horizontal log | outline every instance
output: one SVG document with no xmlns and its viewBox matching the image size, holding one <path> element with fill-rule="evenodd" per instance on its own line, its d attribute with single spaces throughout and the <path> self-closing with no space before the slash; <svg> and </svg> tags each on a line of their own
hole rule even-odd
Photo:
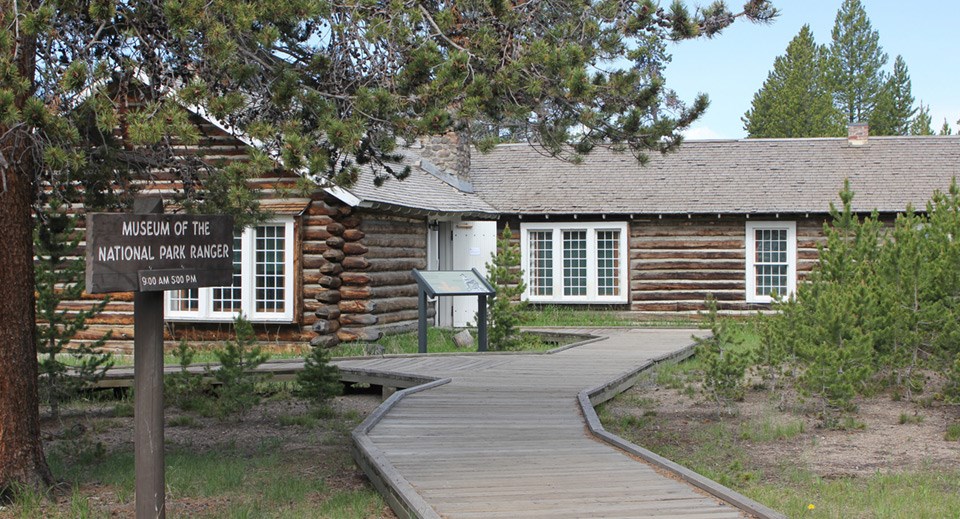
<svg viewBox="0 0 960 519">
<path fill-rule="evenodd" d="M 323 335 L 329 334 L 338 331 L 341 326 L 340 322 L 336 320 L 317 320 L 311 327 L 313 332 Z"/>
<path fill-rule="evenodd" d="M 382 314 L 406 310 L 416 310 L 418 307 L 418 297 L 398 297 L 396 298 L 379 299 L 375 302 L 376 308 L 370 312 L 378 314 Z"/>
<path fill-rule="evenodd" d="M 710 281 L 704 281 L 700 280 L 692 281 L 664 281 L 654 280 L 652 281 L 632 281 L 630 284 L 632 291 L 656 291 L 679 290 L 701 290 L 705 291 L 716 290 L 745 290 L 745 284 L 744 280 L 732 281 L 734 280 Z"/>
<path fill-rule="evenodd" d="M 663 302 L 635 303 L 630 306 L 632 311 L 674 313 L 681 312 L 701 312 L 706 311 L 705 303 L 694 301 L 688 301 L 686 302 Z M 718 310 L 727 311 L 734 311 L 753 312 L 761 310 L 769 310 L 771 305 L 765 304 L 755 304 L 742 302 L 730 302 L 718 301 L 717 306 Z"/>
<path fill-rule="evenodd" d="M 331 235 L 336 236 L 341 236 L 345 229 L 344 225 L 338 222 L 334 222 L 327 225 L 326 229 Z"/>
<path fill-rule="evenodd" d="M 340 205 L 342 206 L 338 206 L 338 211 L 339 215 L 345 216 L 350 215 L 353 213 L 353 208 L 345 205 Z"/>
<path fill-rule="evenodd" d="M 305 269 L 316 269 L 329 262 L 325 259 L 324 259 L 322 255 L 304 253 L 302 257 L 302 267 Z"/>
<path fill-rule="evenodd" d="M 693 261 L 680 260 L 674 261 L 631 261 L 631 269 L 635 270 L 732 270 L 745 271 L 745 261 L 715 261 L 711 260 Z"/>
<path fill-rule="evenodd" d="M 364 243 L 371 247 L 400 247 L 423 248 L 427 245 L 426 235 L 399 235 L 377 234 L 367 234 Z"/>
<path fill-rule="evenodd" d="M 349 256 L 344 258 L 343 263 L 343 268 L 352 271 L 364 271 L 370 268 L 370 262 L 366 258 L 359 256 Z"/>
<path fill-rule="evenodd" d="M 312 347 L 331 348 L 335 347 L 341 342 L 339 338 L 336 334 L 329 335 L 318 335 L 309 340 Z"/>
<path fill-rule="evenodd" d="M 744 220 L 726 222 L 719 224 L 712 224 L 701 222 L 689 222 L 684 221 L 684 225 L 672 223 L 654 224 L 643 224 L 631 223 L 630 228 L 630 238 L 689 238 L 704 237 L 745 236 Z"/>
<path fill-rule="evenodd" d="M 634 270 L 631 274 L 631 279 L 639 281 L 648 280 L 733 280 L 742 279 L 745 275 L 745 270 L 705 270 L 657 270 L 653 271 L 641 270 Z"/>
<path fill-rule="evenodd" d="M 408 272 L 413 269 L 422 269 L 426 267 L 426 259 L 369 259 L 369 270 L 372 272 L 397 271 L 404 271 Z"/>
<path fill-rule="evenodd" d="M 305 254 L 318 254 L 322 255 L 322 254 L 327 251 L 331 249 L 325 242 L 311 241 L 302 241 L 302 252 Z"/>
<path fill-rule="evenodd" d="M 343 238 L 347 241 L 358 241 L 364 239 L 365 233 L 358 229 L 350 228 L 344 229 Z"/>
<path fill-rule="evenodd" d="M 682 249 L 693 249 L 697 250 L 706 249 L 735 250 L 744 250 L 745 245 L 745 237 L 741 231 L 739 236 L 726 239 L 691 237 L 677 237 L 673 239 L 631 239 L 629 244 L 631 250 Z"/>
<path fill-rule="evenodd" d="M 324 241 L 333 236 L 322 227 L 309 227 L 304 230 L 304 240 L 319 241 Z"/>
<path fill-rule="evenodd" d="M 351 215 L 342 218 L 338 221 L 344 226 L 346 230 L 344 232 L 347 230 L 357 229 L 361 224 L 362 221 L 360 217 L 356 215 Z"/>
<path fill-rule="evenodd" d="M 331 262 L 336 263 L 341 263 L 345 256 L 343 251 L 335 249 L 329 249 L 322 254 L 323 258 Z"/>
<path fill-rule="evenodd" d="M 338 275 L 343 272 L 343 267 L 340 263 L 326 262 L 318 267 L 320 273 L 333 276 Z"/>
<path fill-rule="evenodd" d="M 374 234 L 401 235 L 421 235 L 426 236 L 426 226 L 424 220 L 411 220 L 400 222 L 396 221 L 374 220 L 365 217 L 359 228 L 369 236 Z"/>
<path fill-rule="evenodd" d="M 318 283 L 321 286 L 328 289 L 337 289 L 341 287 L 342 281 L 340 277 L 332 276 L 323 276 L 319 278 Z"/>
<path fill-rule="evenodd" d="M 372 289 L 368 287 L 357 287 L 345 286 L 341 288 L 340 293 L 343 300 L 363 300 L 370 299 L 372 295 Z"/>
<path fill-rule="evenodd" d="M 322 319 L 335 320 L 339 318 L 341 314 L 340 307 L 333 305 L 324 305 L 317 308 L 314 313 L 318 318 Z"/>
<path fill-rule="evenodd" d="M 340 292 L 335 290 L 327 290 L 317 294 L 316 299 L 320 302 L 326 304 L 334 304 L 339 302 L 342 298 Z"/>
<path fill-rule="evenodd" d="M 341 328 L 337 333 L 337 337 L 343 342 L 374 342 L 380 340 L 382 337 L 382 332 L 375 328 Z"/>
<path fill-rule="evenodd" d="M 412 284 L 408 285 L 399 285 L 370 287 L 373 299 L 391 298 L 404 297 L 417 297 L 419 292 L 417 284 Z"/>
<path fill-rule="evenodd" d="M 379 323 L 380 325 L 397 323 L 406 321 L 415 322 L 418 320 L 419 314 L 419 310 L 407 310 L 403 311 L 381 314 Z M 432 316 L 428 313 L 428 318 Z"/>
<path fill-rule="evenodd" d="M 371 280 L 370 274 L 355 272 L 345 272 L 339 277 L 344 285 L 355 286 L 364 286 L 370 284 Z"/>
<path fill-rule="evenodd" d="M 379 309 L 379 304 L 380 303 L 368 300 L 343 300 L 338 303 L 338 309 L 345 314 L 350 313 L 356 313 L 360 314 L 367 313 L 374 313 Z"/>
<path fill-rule="evenodd" d="M 343 249 L 345 241 L 342 237 L 338 236 L 332 236 L 326 240 L 325 243 L 329 248 L 336 249 Z"/>
<path fill-rule="evenodd" d="M 631 298 L 633 302 L 648 301 L 664 301 L 687 300 L 706 300 L 710 294 L 718 301 L 745 301 L 745 292 L 741 290 L 719 290 L 685 291 L 675 290 L 673 291 L 632 291 Z"/>
<path fill-rule="evenodd" d="M 340 318 L 341 323 L 346 326 L 367 326 L 377 324 L 379 320 L 378 315 L 368 314 L 343 314 Z"/>
<path fill-rule="evenodd" d="M 366 254 L 368 252 L 368 248 L 362 244 L 357 242 L 346 242 L 342 247 L 345 254 L 357 256 Z"/>
<path fill-rule="evenodd" d="M 373 272 L 367 273 L 370 279 L 370 285 L 375 286 L 383 286 L 402 285 L 415 284 L 414 278 L 411 272 L 407 271 L 388 272 Z"/>
<path fill-rule="evenodd" d="M 319 201 L 313 201 L 310 205 L 306 213 L 311 216 L 332 216 L 338 214 L 337 208 L 331 206 L 323 202 Z"/>
<path fill-rule="evenodd" d="M 372 259 L 388 258 L 386 259 L 418 259 L 426 257 L 426 248 L 392 247 L 375 247 L 371 246 L 365 257 Z"/>
<path fill-rule="evenodd" d="M 692 259 L 690 260 L 705 259 L 742 260 L 745 256 L 745 251 L 741 249 L 729 250 L 651 250 L 641 249 L 630 251 L 630 260 L 660 259 Z"/>
</svg>

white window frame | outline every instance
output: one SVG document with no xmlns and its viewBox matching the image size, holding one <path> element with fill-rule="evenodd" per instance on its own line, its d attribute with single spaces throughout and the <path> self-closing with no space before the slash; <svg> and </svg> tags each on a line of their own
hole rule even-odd
<svg viewBox="0 0 960 519">
<path fill-rule="evenodd" d="M 629 240 L 627 222 L 607 222 L 521 222 L 521 267 L 524 272 L 524 281 L 527 287 L 523 295 L 524 300 L 541 303 L 572 303 L 581 304 L 599 303 L 608 304 L 629 302 L 629 286 L 628 282 L 629 260 L 627 244 Z M 565 296 L 563 288 L 563 231 L 586 231 L 587 243 L 587 295 Z M 553 267 L 552 277 L 553 295 L 531 295 L 529 265 L 530 261 L 529 234 L 536 231 L 552 231 Z M 619 294 L 615 296 L 598 296 L 598 278 L 597 233 L 601 231 L 619 231 L 620 235 L 618 252 L 620 260 L 618 278 Z"/>
<path fill-rule="evenodd" d="M 229 322 L 241 313 L 251 322 L 267 322 L 290 323 L 294 322 L 294 295 L 296 291 L 296 277 L 294 269 L 295 237 L 294 232 L 295 228 L 293 217 L 280 217 L 262 224 L 264 226 L 284 226 L 284 312 L 255 312 L 255 281 L 256 271 L 255 254 L 256 226 L 246 227 L 241 236 L 241 312 L 214 312 L 213 307 L 213 292 L 216 287 L 199 287 L 199 297 L 198 310 L 179 311 L 171 309 L 171 296 L 174 291 L 166 291 L 164 299 L 165 319 L 173 321 L 194 322 Z"/>
<path fill-rule="evenodd" d="M 774 303 L 774 298 L 769 295 L 756 295 L 756 230 L 787 230 L 787 294 L 777 294 L 782 298 L 786 298 L 796 292 L 797 278 L 797 255 L 796 222 L 790 221 L 747 221 L 745 227 L 746 241 L 745 239 L 746 265 L 745 277 L 746 285 L 746 303 Z"/>
</svg>

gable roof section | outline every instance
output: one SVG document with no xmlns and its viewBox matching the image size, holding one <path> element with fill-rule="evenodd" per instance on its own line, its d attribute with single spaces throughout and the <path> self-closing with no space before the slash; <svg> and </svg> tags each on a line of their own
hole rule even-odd
<svg viewBox="0 0 960 519">
<path fill-rule="evenodd" d="M 402 149 L 399 153 L 403 156 L 403 164 L 411 167 L 410 175 L 401 181 L 389 177 L 379 188 L 374 183 L 374 175 L 368 167 L 364 167 L 356 183 L 348 188 L 338 188 L 330 193 L 353 206 L 392 210 L 405 210 L 430 214 L 457 214 L 465 216 L 494 216 L 498 211 L 475 193 L 461 190 L 421 165 L 419 157 L 412 151 Z M 349 196 L 354 197 L 353 203 L 348 202 Z"/>
<path fill-rule="evenodd" d="M 960 176 L 960 138 L 954 137 L 873 137 L 863 146 L 850 146 L 845 138 L 789 139 L 752 139 L 721 141 L 685 141 L 677 152 L 664 155 L 652 152 L 649 163 L 642 167 L 630 153 L 616 153 L 598 147 L 578 165 L 549 157 L 526 144 L 499 146 L 487 154 L 473 152 L 471 175 L 477 193 L 502 213 L 537 214 L 732 214 L 827 213 L 831 201 L 838 205 L 844 179 L 848 177 L 855 195 L 853 205 L 856 211 L 900 212 L 910 203 L 922 210 L 935 190 L 947 191 L 952 178 Z"/>
</svg>

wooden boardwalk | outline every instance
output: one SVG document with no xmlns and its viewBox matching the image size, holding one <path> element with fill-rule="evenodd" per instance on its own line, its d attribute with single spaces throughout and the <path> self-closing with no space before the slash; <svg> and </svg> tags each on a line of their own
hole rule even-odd
<svg viewBox="0 0 960 519">
<path fill-rule="evenodd" d="M 590 330 L 605 339 L 550 355 L 476 356 L 442 356 L 338 361 L 342 369 L 411 375 L 438 380 L 425 389 L 417 388 L 396 394 L 354 432 L 355 457 L 400 517 L 495 518 L 636 517 L 728 518 L 749 517 L 745 512 L 681 480 L 688 479 L 761 517 L 779 517 L 777 513 L 681 468 L 676 475 L 638 459 L 647 452 L 636 447 L 632 455 L 608 444 L 589 429 L 601 429 L 591 406 L 626 388 L 640 369 L 659 359 L 690 351 L 690 330 L 609 330 Z"/>
</svg>

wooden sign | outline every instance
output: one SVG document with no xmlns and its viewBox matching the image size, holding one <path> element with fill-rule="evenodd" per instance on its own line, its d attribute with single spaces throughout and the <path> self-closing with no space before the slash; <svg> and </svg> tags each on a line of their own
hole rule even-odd
<svg viewBox="0 0 960 519">
<path fill-rule="evenodd" d="M 220 215 L 196 215 L 93 213 L 87 215 L 86 254 L 86 288 L 88 293 L 140 291 L 155 291 L 212 286 L 230 285 L 233 273 L 233 217 Z"/>
</svg>

